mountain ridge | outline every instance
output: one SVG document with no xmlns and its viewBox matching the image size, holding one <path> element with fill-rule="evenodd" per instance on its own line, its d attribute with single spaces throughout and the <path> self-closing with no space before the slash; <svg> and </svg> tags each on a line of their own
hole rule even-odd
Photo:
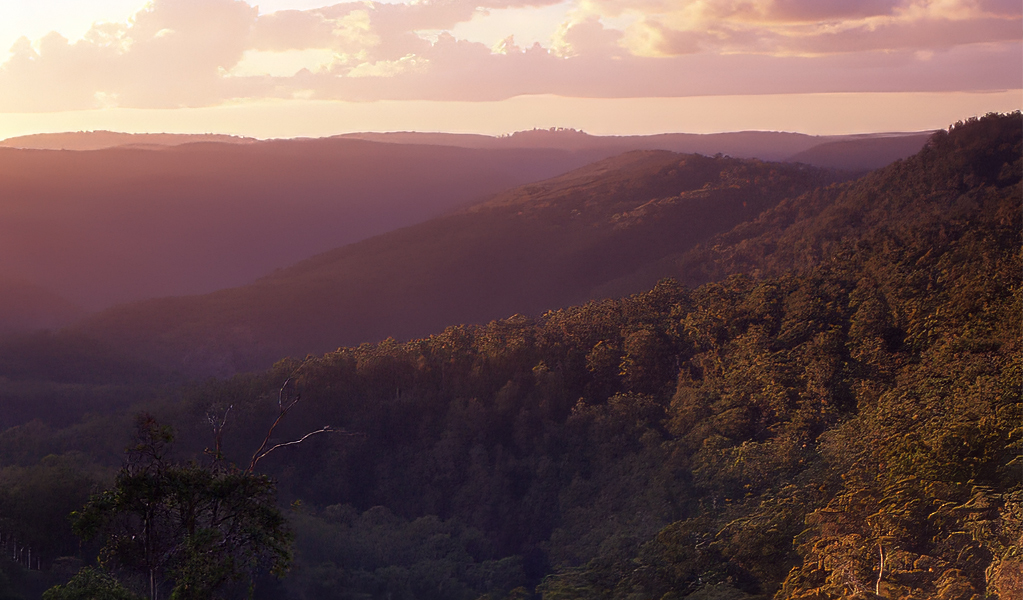
<svg viewBox="0 0 1023 600">
<path fill-rule="evenodd" d="M 834 178 L 830 173 L 806 166 L 656 151 L 638 151 L 594 163 L 553 179 L 523 186 L 461 211 L 320 254 L 273 273 L 245 287 L 223 290 L 202 297 L 156 300 L 111 309 L 87 321 L 84 330 L 115 345 L 122 343 L 160 353 L 171 363 L 202 370 L 204 363 L 243 370 L 287 354 L 300 355 L 392 336 L 407 339 L 459 322 L 484 322 L 513 313 L 530 314 L 591 299 L 596 287 L 750 218 L 787 195 L 799 193 Z"/>
<path fill-rule="evenodd" d="M 545 147 L 575 150 L 600 149 L 618 153 L 634 150 L 664 150 L 683 153 L 698 153 L 710 156 L 720 153 L 740 158 L 756 158 L 769 161 L 802 162 L 816 166 L 865 171 L 881 167 L 899 158 L 904 158 L 916 152 L 933 132 L 890 132 L 867 134 L 812 135 L 788 132 L 762 131 L 744 131 L 706 134 L 670 133 L 661 134 L 596 136 L 572 129 L 551 128 L 521 131 L 502 136 L 415 132 L 360 133 L 344 134 L 335 137 L 363 139 L 391 143 L 446 145 L 469 147 Z"/>
<path fill-rule="evenodd" d="M 191 143 L 155 150 L 124 147 L 85 151 L 0 149 L 0 227 L 0 280 L 26 280 L 90 311 L 141 298 L 206 292 L 250 282 L 263 274 L 331 248 L 455 210 L 515 185 L 556 175 L 592 161 L 591 154 L 547 149 L 504 149 L 482 150 L 382 144 L 365 140 L 275 140 L 251 144 Z"/>
<path fill-rule="evenodd" d="M 657 149 L 684 153 L 719 154 L 773 161 L 804 162 L 817 166 L 855 170 L 871 170 L 914 153 L 932 132 L 889 132 L 858 134 L 817 135 L 772 131 L 744 131 L 704 134 L 672 133 L 641 135 L 593 135 L 573 129 L 552 128 L 527 130 L 499 136 L 429 132 L 357 132 L 319 138 L 297 138 L 293 139 L 354 139 L 396 144 L 433 145 L 479 149 L 538 148 L 599 152 L 603 157 L 632 150 Z M 278 141 L 220 134 L 181 134 L 153 133 L 134 134 L 102 131 L 36 134 L 0 139 L 0 147 L 31 149 L 59 149 L 83 151 L 120 147 L 146 148 L 155 150 L 195 143 L 255 144 Z"/>
<path fill-rule="evenodd" d="M 12 137 L 0 140 L 0 147 L 24 149 L 88 151 L 115 147 L 130 146 L 160 148 L 199 142 L 242 144 L 257 143 L 257 139 L 248 137 L 223 134 L 211 134 L 126 133 L 103 130 L 32 134 Z"/>
</svg>

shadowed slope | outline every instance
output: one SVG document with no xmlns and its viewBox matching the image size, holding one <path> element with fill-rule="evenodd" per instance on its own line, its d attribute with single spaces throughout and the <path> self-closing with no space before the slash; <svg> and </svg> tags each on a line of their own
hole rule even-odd
<svg viewBox="0 0 1023 600">
<path fill-rule="evenodd" d="M 805 163 L 820 167 L 862 171 L 877 169 L 914 154 L 920 150 L 931 136 L 932 132 L 923 133 L 864 136 L 825 142 L 788 157 L 788 161 Z"/>
<path fill-rule="evenodd" d="M 48 289 L 89 311 L 148 297 L 202 293 L 250 282 L 262 275 L 331 248 L 440 215 L 515 185 L 556 175 L 591 161 L 589 155 L 556 150 L 487 150 L 382 144 L 364 141 L 326 139 L 260 142 L 248 144 L 198 143 L 155 150 L 122 148 L 82 152 L 0 149 L 0 279 L 23 280 Z"/>
<path fill-rule="evenodd" d="M 88 322 L 86 330 L 109 341 L 192 371 L 225 373 L 267 364 L 284 355 L 300 355 L 392 336 L 406 338 L 427 334 L 451 324 L 484 322 L 516 313 L 535 313 L 605 295 L 604 286 L 755 216 L 784 197 L 799 194 L 820 184 L 827 176 L 823 172 L 802 166 L 651 151 L 625 154 L 551 180 L 513 190 L 469 210 L 325 253 L 241 288 L 221 291 L 202 297 L 157 300 L 113 309 Z"/>
</svg>

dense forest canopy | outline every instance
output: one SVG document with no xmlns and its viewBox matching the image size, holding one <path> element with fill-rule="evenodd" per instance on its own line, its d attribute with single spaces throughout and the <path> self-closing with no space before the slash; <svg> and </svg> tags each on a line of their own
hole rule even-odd
<svg viewBox="0 0 1023 600">
<path fill-rule="evenodd" d="M 643 293 L 471 326 L 462 324 L 411 342 L 388 340 L 278 364 L 266 371 L 140 394 L 137 405 L 59 425 L 35 421 L 0 432 L 0 545 L 8 550 L 0 579 L 0 598 L 28 598 L 66 580 L 100 551 L 96 541 L 79 546 L 65 517 L 93 491 L 110 489 L 135 413 L 144 409 L 176 430 L 175 461 L 203 460 L 215 437 L 211 423 L 222 423 L 223 461 L 244 466 L 261 442 L 285 395 L 301 401 L 273 435 L 283 442 L 329 425 L 348 434 L 323 434 L 265 458 L 258 467 L 274 481 L 295 539 L 293 568 L 286 578 L 256 577 L 255 595 L 266 598 L 662 599 L 1017 598 L 1023 593 L 1023 388 L 1021 219 L 1023 118 L 1017 113 L 973 119 L 936 134 L 919 154 L 852 182 L 828 185 L 781 201 L 713 240 L 663 260 L 678 274 Z M 246 593 L 226 586 L 224 596 Z"/>
</svg>

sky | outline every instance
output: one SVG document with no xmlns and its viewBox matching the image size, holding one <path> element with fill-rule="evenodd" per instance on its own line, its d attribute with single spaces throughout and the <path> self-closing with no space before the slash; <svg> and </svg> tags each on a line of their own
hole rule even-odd
<svg viewBox="0 0 1023 600">
<path fill-rule="evenodd" d="M 1023 108 L 1023 4 L 1016 0 L 369 0 L 332 4 L 323 0 L 32 0 L 0 0 L 0 50 L 0 100 L 0 137 L 52 131 L 107 129 L 126 131 L 218 132 L 259 137 L 321 136 L 354 131 L 418 130 L 499 134 L 536 127 L 571 127 L 601 134 L 778 130 L 823 134 L 935 129 L 974 115 Z"/>
</svg>

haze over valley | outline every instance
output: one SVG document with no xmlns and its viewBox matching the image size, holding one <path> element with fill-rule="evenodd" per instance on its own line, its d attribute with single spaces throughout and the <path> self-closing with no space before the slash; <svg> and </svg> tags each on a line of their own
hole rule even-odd
<svg viewBox="0 0 1023 600">
<path fill-rule="evenodd" d="M 47 243 L 72 245 L 74 225 L 119 224 L 138 249 L 188 242 L 196 247 L 236 222 L 251 228 L 229 239 L 245 257 L 278 240 L 297 251 L 318 218 L 323 241 L 353 214 L 386 232 L 319 253 L 227 290 L 125 303 L 89 315 L 29 284 L 5 290 L 8 305 L 51 329 L 0 333 L 0 530 L 15 554 L 0 565 L 0 597 L 49 599 L 81 587 L 150 598 L 181 585 L 195 539 L 185 530 L 156 534 L 171 554 L 147 592 L 135 575 L 149 564 L 122 553 L 112 575 L 97 561 L 142 514 L 120 500 L 145 472 L 181 490 L 152 500 L 179 508 L 179 494 L 198 494 L 196 517 L 215 540 L 234 535 L 228 524 L 263 510 L 262 538 L 236 538 L 270 562 L 236 566 L 238 576 L 199 580 L 229 598 L 244 597 L 246 576 L 260 598 L 385 598 L 391 589 L 416 598 L 624 598 L 640 589 L 643 597 L 839 598 L 870 573 L 893 598 L 931 597 L 957 589 L 1009 598 L 1018 576 L 1016 503 L 1020 357 L 1018 321 L 1022 120 L 1016 113 L 973 119 L 932 134 L 916 153 L 872 172 L 663 150 L 634 150 L 601 159 L 599 149 L 461 147 L 340 139 L 118 147 L 94 150 L 2 150 L 0 161 L 12 216 L 61 198 L 64 229 Z M 109 291 L 144 290 L 165 275 L 158 262 L 140 251 L 91 255 L 78 250 L 78 269 L 95 259 L 115 275 L 134 259 L 139 270 Z M 900 135 L 832 140 L 799 152 L 854 163 L 873 151 L 902 152 L 909 141 Z M 103 526 L 82 536 L 105 546 L 79 545 L 65 516 L 75 510 Z M 878 576 L 871 551 L 879 546 L 891 558 Z M 272 577 L 265 564 L 294 564 L 286 578 Z M 937 503 L 944 509 L 905 513 L 906 503 Z M 848 517 L 841 542 L 829 522 Z M 231 552 L 210 547 L 215 560 L 230 564 Z M 135 441 L 123 463 L 120 450 L 132 429 Z M 213 520 L 232 501 L 229 521 Z M 841 557 L 854 571 L 828 567 Z M 975 521 L 985 529 L 963 537 Z"/>
<path fill-rule="evenodd" d="M 1023 6 L 1016 0 L 359 0 L 36 0 L 5 3 L 0 11 L 0 600 L 1019 600 L 1023 595 Z"/>
<path fill-rule="evenodd" d="M 103 132 L 39 135 L 0 141 L 0 194 L 9 199 L 0 208 L 0 248 L 6 257 L 0 268 L 1 329 L 19 330 L 68 324 L 83 314 L 115 304 L 149 298 L 204 293 L 247 283 L 315 254 L 479 202 L 514 185 L 548 178 L 596 160 L 634 149 L 658 149 L 776 160 L 791 159 L 854 173 L 877 167 L 917 151 L 929 134 L 826 136 L 749 132 L 733 134 L 600 137 L 579 132 L 542 130 L 501 137 L 430 134 L 359 134 L 327 139 L 261 141 L 223 136 L 128 135 Z M 53 152 L 60 149 L 84 150 L 80 152 Z"/>
</svg>

